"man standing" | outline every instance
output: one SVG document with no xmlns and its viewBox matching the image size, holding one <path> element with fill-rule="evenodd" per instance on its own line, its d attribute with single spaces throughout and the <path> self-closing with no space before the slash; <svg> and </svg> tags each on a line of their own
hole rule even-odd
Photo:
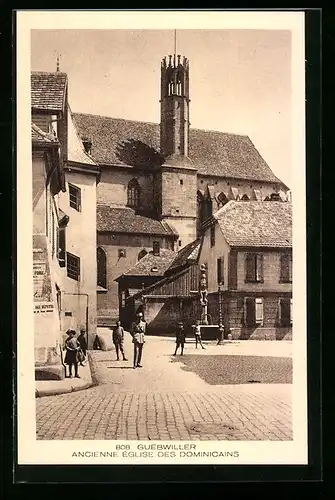
<svg viewBox="0 0 335 500">
<path fill-rule="evenodd" d="M 145 342 L 145 336 L 146 324 L 143 318 L 143 313 L 138 313 L 135 322 L 132 323 L 130 332 L 132 336 L 133 340 L 132 341 L 134 345 L 134 349 L 133 368 L 142 368 L 141 362 L 143 346 Z"/>
<path fill-rule="evenodd" d="M 113 331 L 113 342 L 115 346 L 117 358 L 117 361 L 119 361 L 119 352 L 121 352 L 124 361 L 127 361 L 127 358 L 125 356 L 124 349 L 123 344 L 124 346 L 124 330 L 122 326 L 121 327 L 121 323 L 118 319 L 116 326 Z"/>
</svg>

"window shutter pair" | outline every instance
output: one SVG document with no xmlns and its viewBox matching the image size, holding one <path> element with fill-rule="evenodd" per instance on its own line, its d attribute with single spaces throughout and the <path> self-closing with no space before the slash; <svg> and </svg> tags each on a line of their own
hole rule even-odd
<svg viewBox="0 0 335 500">
<path fill-rule="evenodd" d="M 246 282 L 251 281 L 251 282 L 255 281 L 260 282 L 258 281 L 263 281 L 263 254 L 247 253 L 246 258 Z"/>
<path fill-rule="evenodd" d="M 244 316 L 245 322 L 244 320 L 245 325 L 250 327 L 254 327 L 258 325 L 263 325 L 264 316 L 263 313 L 263 298 L 254 298 L 246 297 L 244 304 Z"/>
</svg>

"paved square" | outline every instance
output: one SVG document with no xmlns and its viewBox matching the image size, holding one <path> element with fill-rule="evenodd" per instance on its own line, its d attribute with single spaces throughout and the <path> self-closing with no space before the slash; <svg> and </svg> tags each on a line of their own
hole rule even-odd
<svg viewBox="0 0 335 500">
<path fill-rule="evenodd" d="M 213 374 L 227 356 L 244 358 L 255 354 L 255 348 L 263 342 L 235 343 L 217 346 L 213 343 L 207 343 L 205 351 L 195 350 L 193 342 L 187 342 L 184 356 L 173 357 L 174 338 L 147 337 L 143 355 L 143 368 L 133 370 L 131 359 L 131 341 L 127 337 L 125 345 L 129 361 L 116 361 L 115 352 L 91 351 L 92 376 L 97 386 L 79 392 L 36 399 L 37 415 L 37 439 L 82 440 L 105 439 L 158 440 L 292 440 L 291 393 L 292 385 L 288 383 L 250 383 L 221 385 Z M 263 366 L 273 367 L 270 379 L 275 381 L 278 359 L 275 355 L 280 342 L 272 342 L 267 353 L 265 344 L 260 347 Z M 291 377 L 290 343 L 279 347 L 280 357 L 287 358 L 280 366 L 285 369 L 285 380 Z M 255 358 L 249 365 L 251 372 L 242 376 L 252 380 L 255 375 Z M 278 380 L 283 381 L 283 372 L 278 370 Z M 236 369 L 236 364 L 230 363 L 229 370 Z M 209 375 L 205 371 L 207 359 Z M 201 370 L 196 368 L 201 364 Z"/>
</svg>

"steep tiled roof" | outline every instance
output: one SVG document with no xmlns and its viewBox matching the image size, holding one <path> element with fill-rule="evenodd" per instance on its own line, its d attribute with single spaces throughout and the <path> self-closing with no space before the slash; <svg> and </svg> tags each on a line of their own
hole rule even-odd
<svg viewBox="0 0 335 500">
<path fill-rule="evenodd" d="M 292 247 L 292 210 L 291 203 L 287 202 L 267 201 L 269 202 L 245 201 L 230 201 L 213 215 L 218 221 L 222 232 L 229 245 L 243 247 Z"/>
<path fill-rule="evenodd" d="M 175 272 L 176 269 L 185 265 L 191 260 L 197 260 L 198 254 L 200 247 L 200 240 L 195 240 L 184 247 L 179 251 L 173 260 L 167 271 L 169 272 Z"/>
<path fill-rule="evenodd" d="M 134 266 L 124 273 L 124 275 L 129 276 L 153 276 L 162 277 L 175 257 L 176 253 L 174 251 L 166 249 L 160 249 L 160 255 L 155 255 L 151 252 L 146 255 L 139 261 Z"/>
<path fill-rule="evenodd" d="M 143 215 L 136 214 L 135 211 L 129 208 L 116 208 L 105 205 L 97 205 L 97 231 L 109 231 L 117 233 L 139 233 L 169 236 L 177 236 L 173 229 L 169 225 L 165 223 L 164 224 L 157 220 Z"/>
<path fill-rule="evenodd" d="M 65 96 L 67 85 L 67 74 L 58 72 L 53 73 L 45 72 L 31 72 L 31 105 L 34 109 L 54 111 L 62 111 L 65 103 Z"/>
<path fill-rule="evenodd" d="M 190 129 L 189 144 L 189 156 L 194 166 L 198 169 L 198 173 L 204 175 L 212 175 L 270 182 L 281 183 L 271 170 L 248 137 L 214 131 L 195 129 Z M 117 165 L 125 165 L 125 155 L 121 156 L 123 145 L 129 141 L 134 141 L 152 150 L 159 157 L 160 137 L 160 124 L 113 118 L 89 114 L 74 113 L 74 118 L 80 136 L 89 138 L 92 142 L 92 157 L 98 164 Z"/>
<path fill-rule="evenodd" d="M 95 166 L 96 165 L 92 158 L 87 154 L 85 150 L 82 142 L 78 135 L 77 130 L 73 122 L 72 114 L 70 109 L 68 109 L 68 160 L 77 163 L 87 165 L 91 165 Z"/>
</svg>

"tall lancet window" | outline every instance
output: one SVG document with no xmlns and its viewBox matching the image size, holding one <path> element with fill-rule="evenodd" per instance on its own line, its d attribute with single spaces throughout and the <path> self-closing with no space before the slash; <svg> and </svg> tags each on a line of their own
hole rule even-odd
<svg viewBox="0 0 335 500">
<path fill-rule="evenodd" d="M 107 289 L 107 259 L 106 254 L 103 248 L 99 247 L 97 249 L 97 285 L 105 289 Z"/>
<path fill-rule="evenodd" d="M 140 189 L 138 181 L 134 178 L 128 183 L 127 202 L 128 206 L 135 208 L 138 208 L 140 204 Z"/>
</svg>

